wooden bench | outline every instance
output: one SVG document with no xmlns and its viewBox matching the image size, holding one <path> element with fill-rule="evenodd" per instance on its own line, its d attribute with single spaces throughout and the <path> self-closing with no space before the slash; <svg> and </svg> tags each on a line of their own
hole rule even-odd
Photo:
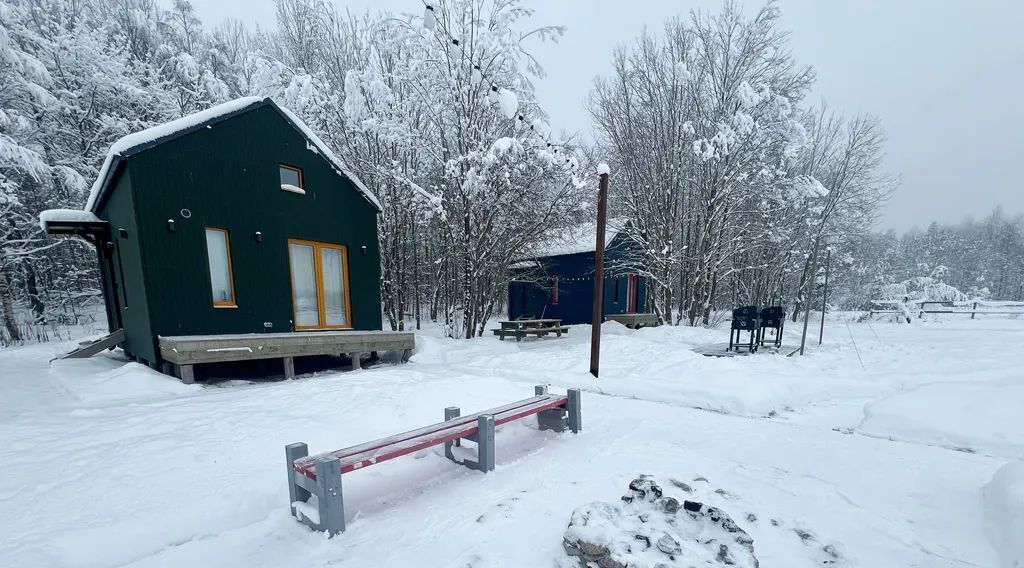
<svg viewBox="0 0 1024 568">
<path fill-rule="evenodd" d="M 569 389 L 566 395 L 548 394 L 546 386 L 536 386 L 534 397 L 463 417 L 458 407 L 445 408 L 445 421 L 418 429 L 335 451 L 309 456 L 307 443 L 293 443 L 285 447 L 291 514 L 315 531 L 327 531 L 331 537 L 345 530 L 341 475 L 441 444 L 445 444 L 445 456 L 455 462 L 486 473 L 495 468 L 494 430 L 497 426 L 536 414 L 540 429 L 561 432 L 568 428 L 576 433 L 582 429 L 580 395 L 579 389 Z M 453 446 L 461 445 L 462 440 L 471 440 L 477 445 L 477 460 L 457 460 L 452 451 Z"/>
<path fill-rule="evenodd" d="M 520 320 L 500 321 L 500 329 L 493 329 L 493 334 L 499 336 L 500 341 L 507 337 L 516 337 L 517 341 L 521 341 L 527 335 L 535 335 L 538 337 L 543 337 L 553 332 L 558 338 L 563 333 L 568 333 L 569 328 L 561 325 L 561 319 L 524 319 Z"/>
</svg>

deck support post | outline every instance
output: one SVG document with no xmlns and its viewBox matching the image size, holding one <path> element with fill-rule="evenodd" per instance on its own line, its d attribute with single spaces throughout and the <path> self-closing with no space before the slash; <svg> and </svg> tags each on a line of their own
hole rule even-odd
<svg viewBox="0 0 1024 568">
<path fill-rule="evenodd" d="M 161 371 L 162 373 L 170 376 L 174 376 L 174 365 L 167 361 L 162 361 L 161 366 Z"/>
<path fill-rule="evenodd" d="M 292 357 L 284 357 L 283 360 L 284 371 L 286 379 L 295 379 L 294 358 Z"/>
<path fill-rule="evenodd" d="M 334 536 L 345 530 L 345 524 L 340 463 L 339 458 L 332 456 L 321 456 L 316 459 L 315 464 L 319 516 L 319 530 L 328 532 L 329 536 Z"/>
<path fill-rule="evenodd" d="M 351 370 L 359 370 L 361 367 L 361 356 L 362 354 L 358 352 L 350 353 L 351 363 Z"/>
<path fill-rule="evenodd" d="M 185 384 L 194 384 L 195 382 L 193 365 L 189 364 L 184 365 L 177 365 L 177 374 L 181 381 Z"/>
</svg>

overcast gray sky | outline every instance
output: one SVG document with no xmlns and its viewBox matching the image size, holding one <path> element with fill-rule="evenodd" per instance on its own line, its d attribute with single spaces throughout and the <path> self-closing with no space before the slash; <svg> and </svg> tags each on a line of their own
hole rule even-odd
<svg viewBox="0 0 1024 568">
<path fill-rule="evenodd" d="M 812 97 L 827 100 L 834 110 L 849 114 L 867 111 L 880 117 L 888 133 L 886 169 L 901 176 L 903 184 L 886 208 L 880 228 L 910 229 L 933 221 L 956 222 L 968 216 L 983 217 L 1001 203 L 1008 213 L 1024 213 L 1024 186 L 1020 176 L 1024 151 L 1024 0 L 782 0 L 783 24 L 790 32 L 795 58 L 816 68 L 818 80 Z M 590 122 L 584 103 L 594 77 L 609 72 L 613 46 L 630 41 L 646 26 L 656 30 L 667 17 L 694 9 L 719 10 L 722 0 L 525 0 L 536 11 L 533 23 L 565 25 L 568 30 L 559 44 L 535 44 L 532 50 L 549 74 L 538 83 L 538 99 L 550 116 L 551 128 L 590 135 Z M 274 0 L 193 0 L 198 13 L 210 25 L 230 16 L 265 27 L 275 27 Z M 420 13 L 421 0 L 332 0 L 339 6 L 359 13 L 368 9 Z M 762 4 L 750 1 L 748 9 Z"/>
</svg>

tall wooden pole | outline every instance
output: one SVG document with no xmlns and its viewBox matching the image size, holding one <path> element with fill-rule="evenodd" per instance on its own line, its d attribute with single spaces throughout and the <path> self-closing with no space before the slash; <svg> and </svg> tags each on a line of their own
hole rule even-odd
<svg viewBox="0 0 1024 568">
<path fill-rule="evenodd" d="M 601 329 L 603 306 L 603 285 L 605 238 L 605 228 L 607 212 L 608 174 L 605 170 L 599 174 L 599 184 L 595 258 L 593 308 L 592 315 L 592 324 L 590 373 L 596 378 L 599 374 L 599 369 Z"/>
<path fill-rule="evenodd" d="M 821 318 L 819 334 L 819 345 L 821 345 L 823 340 L 823 335 L 825 315 L 827 306 L 827 300 L 830 271 L 830 261 L 831 247 L 826 247 L 826 268 L 824 285 L 822 303 Z"/>
</svg>

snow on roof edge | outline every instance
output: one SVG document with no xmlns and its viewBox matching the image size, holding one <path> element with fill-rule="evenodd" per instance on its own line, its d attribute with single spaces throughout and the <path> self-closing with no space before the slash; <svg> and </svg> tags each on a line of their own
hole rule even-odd
<svg viewBox="0 0 1024 568">
<path fill-rule="evenodd" d="M 303 135 L 315 145 L 321 155 L 336 167 L 343 176 L 348 178 L 364 196 L 378 211 L 382 210 L 382 206 L 375 196 L 351 170 L 334 153 L 307 125 L 290 110 L 275 103 L 275 105 L 295 127 L 300 130 Z"/>
<path fill-rule="evenodd" d="M 169 137 L 180 132 L 225 115 L 233 113 L 263 101 L 263 97 L 244 97 L 217 105 L 195 113 L 133 133 L 124 136 L 115 141 L 109 148 L 96 180 L 91 188 L 84 210 L 93 212 L 115 159 L 122 157 L 130 150 L 139 146 L 155 142 L 162 138 Z"/>
<path fill-rule="evenodd" d="M 40 227 L 44 232 L 48 231 L 48 226 L 50 223 L 65 222 L 72 223 L 76 222 L 85 223 L 85 222 L 98 223 L 103 222 L 92 211 L 69 209 L 50 209 L 42 211 L 39 215 Z"/>
<path fill-rule="evenodd" d="M 585 253 L 596 251 L 596 232 L 597 226 L 596 221 L 555 229 L 554 230 L 562 233 L 553 233 L 553 237 L 544 242 L 539 243 L 524 255 L 516 260 L 524 260 Z M 606 223 L 605 240 L 606 248 L 626 227 L 627 221 L 620 219 L 611 219 Z"/>
<path fill-rule="evenodd" d="M 155 143 L 162 139 L 171 137 L 181 132 L 198 126 L 223 116 L 243 111 L 249 107 L 266 102 L 272 105 L 316 147 L 317 152 L 331 163 L 340 175 L 349 179 L 357 189 L 379 212 L 382 208 L 376 197 L 361 181 L 307 125 L 288 109 L 276 104 L 270 97 L 242 97 L 133 133 L 124 136 L 113 143 L 108 150 L 105 159 L 91 188 L 84 210 L 90 212 L 94 211 L 115 161 L 126 156 L 129 151 L 140 146 Z"/>
</svg>

